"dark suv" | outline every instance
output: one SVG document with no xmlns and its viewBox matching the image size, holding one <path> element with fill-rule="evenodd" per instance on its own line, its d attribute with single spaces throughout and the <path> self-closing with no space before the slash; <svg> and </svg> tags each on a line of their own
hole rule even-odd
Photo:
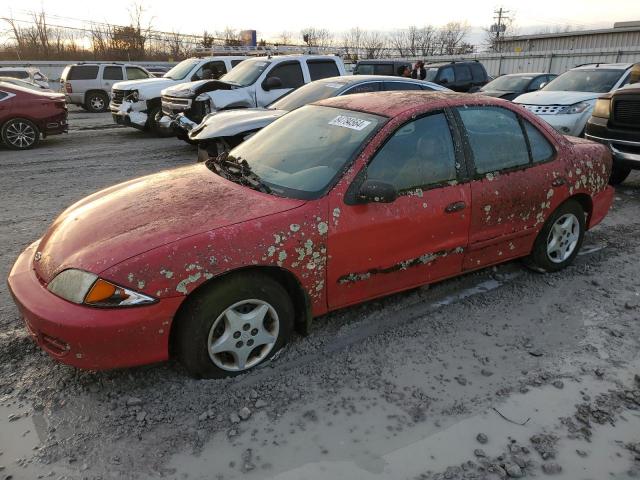
<svg viewBox="0 0 640 480">
<path fill-rule="evenodd" d="M 586 125 L 585 138 L 609 145 L 614 161 L 610 181 L 612 185 L 620 184 L 624 181 L 633 169 L 640 169 L 640 83 L 636 83 L 607 94 L 599 98 L 596 102 L 592 116 Z"/>
<path fill-rule="evenodd" d="M 437 83 L 450 89 L 459 92 L 476 92 L 490 80 L 483 65 L 477 61 L 452 61 L 454 62 L 436 63 L 426 65 L 426 81 Z"/>
<path fill-rule="evenodd" d="M 406 68 L 412 69 L 412 63 L 408 61 L 396 60 L 363 60 L 358 61 L 353 71 L 353 75 L 378 75 L 401 76 Z"/>
</svg>

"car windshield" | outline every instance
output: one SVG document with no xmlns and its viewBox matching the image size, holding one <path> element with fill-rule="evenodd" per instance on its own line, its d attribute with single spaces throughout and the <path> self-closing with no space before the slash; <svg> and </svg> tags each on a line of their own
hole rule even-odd
<svg viewBox="0 0 640 480">
<path fill-rule="evenodd" d="M 270 104 L 268 108 L 291 111 L 310 103 L 323 99 L 336 96 L 348 82 L 330 81 L 315 81 L 292 91 L 284 97 Z"/>
<path fill-rule="evenodd" d="M 545 91 L 568 91 L 587 92 L 602 93 L 609 92 L 621 77 L 624 72 L 622 69 L 611 70 L 599 69 L 580 69 L 566 72 L 555 79 L 542 89 Z"/>
<path fill-rule="evenodd" d="M 526 88 L 534 77 L 532 76 L 511 76 L 507 75 L 497 78 L 486 85 L 480 90 L 487 91 L 495 90 L 502 91 L 521 91 Z"/>
<path fill-rule="evenodd" d="M 231 83 L 243 86 L 248 86 L 253 84 L 261 75 L 271 62 L 263 59 L 253 59 L 249 60 L 246 60 L 240 63 L 236 66 L 228 73 L 222 76 L 221 80 Z"/>
<path fill-rule="evenodd" d="M 232 150 L 228 155 L 226 164 L 241 165 L 243 173 L 250 172 L 254 182 L 258 181 L 268 191 L 281 196 L 302 199 L 316 198 L 323 194 L 362 148 L 370 136 L 383 124 L 386 119 L 376 115 L 322 106 L 306 105 L 284 116 Z M 223 160 L 224 155 L 208 164 L 211 169 L 219 172 L 215 165 Z M 231 180 L 241 180 L 227 176 Z"/>
<path fill-rule="evenodd" d="M 200 63 L 200 59 L 188 59 L 181 62 L 175 66 L 164 75 L 165 78 L 169 78 L 175 80 L 180 80 L 184 79 L 193 68 L 195 66 Z"/>
<path fill-rule="evenodd" d="M 426 69 L 426 76 L 425 80 L 428 81 L 434 81 L 437 75 L 439 68 L 430 68 Z"/>
</svg>

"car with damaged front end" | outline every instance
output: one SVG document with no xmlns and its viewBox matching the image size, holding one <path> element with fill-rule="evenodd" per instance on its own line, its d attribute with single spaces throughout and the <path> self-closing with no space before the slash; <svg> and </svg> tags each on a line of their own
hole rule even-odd
<svg viewBox="0 0 640 480">
<path fill-rule="evenodd" d="M 246 61 L 218 80 L 204 80 L 166 88 L 162 92 L 162 112 L 165 116 L 160 120 L 164 127 L 173 129 L 177 137 L 189 142 L 188 132 L 199 124 L 207 114 L 221 110 L 242 109 L 267 106 L 292 90 L 316 80 L 346 74 L 342 58 L 332 55 L 307 55 L 297 54 L 254 58 Z"/>
<path fill-rule="evenodd" d="M 521 257 L 537 271 L 555 272 L 570 264 L 579 251 L 586 230 L 601 222 L 611 204 L 614 190 L 607 184 L 612 156 L 604 145 L 562 136 L 533 115 L 506 101 L 472 95 L 416 91 L 367 93 L 325 99 L 286 114 L 231 151 L 205 162 L 132 180 L 91 195 L 65 210 L 44 234 L 21 254 L 8 277 L 9 288 L 32 336 L 45 351 L 59 361 L 82 368 L 97 369 L 132 366 L 165 360 L 173 353 L 194 377 L 220 377 L 242 373 L 272 359 L 287 343 L 295 329 L 306 333 L 313 318 L 340 308 Z"/>
</svg>

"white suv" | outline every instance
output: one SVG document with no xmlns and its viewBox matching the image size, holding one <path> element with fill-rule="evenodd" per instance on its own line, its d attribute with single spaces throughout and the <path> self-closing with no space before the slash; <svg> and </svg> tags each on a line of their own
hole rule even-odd
<svg viewBox="0 0 640 480">
<path fill-rule="evenodd" d="M 109 103 L 111 89 L 113 84 L 124 79 L 133 80 L 149 79 L 153 75 L 145 69 L 136 65 L 112 63 L 101 64 L 97 63 L 80 63 L 66 66 L 61 76 L 60 83 L 68 103 L 81 106 L 88 111 L 95 113 L 103 112 L 107 110 Z"/>
<path fill-rule="evenodd" d="M 242 56 L 225 56 L 220 57 L 192 58 L 184 60 L 178 64 L 160 78 L 150 78 L 144 81 L 128 82 L 119 82 L 113 85 L 110 109 L 115 123 L 132 127 L 143 130 L 151 130 L 160 136 L 167 133 L 158 125 L 161 115 L 161 91 L 169 86 L 178 85 L 198 80 L 219 78 L 248 57 Z"/>
<path fill-rule="evenodd" d="M 583 136 L 586 124 L 592 113 L 597 98 L 603 94 L 617 89 L 628 83 L 630 70 L 633 64 L 591 64 L 574 68 L 556 78 L 538 91 L 518 96 L 514 101 L 546 121 L 562 134 L 577 136 Z"/>
</svg>

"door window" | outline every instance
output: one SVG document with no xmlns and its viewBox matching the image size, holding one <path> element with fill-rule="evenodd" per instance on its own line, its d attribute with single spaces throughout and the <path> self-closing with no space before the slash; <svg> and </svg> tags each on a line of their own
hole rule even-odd
<svg viewBox="0 0 640 480">
<path fill-rule="evenodd" d="M 446 81 L 446 83 L 453 83 L 455 78 L 454 76 L 454 72 L 452 67 L 445 67 L 441 69 L 438 77 L 438 81 L 442 82 Z"/>
<path fill-rule="evenodd" d="M 377 64 L 375 65 L 374 66 L 374 74 L 379 75 L 391 75 L 391 76 L 395 74 L 393 65 L 391 64 Z"/>
<path fill-rule="evenodd" d="M 456 164 L 455 151 L 448 121 L 443 113 L 435 113 L 410 122 L 399 128 L 389 139 L 375 156 L 367 168 L 366 178 L 392 184 L 399 192 L 446 182 L 456 178 Z"/>
<path fill-rule="evenodd" d="M 468 66 L 464 65 L 457 65 L 453 68 L 455 68 L 455 77 L 457 82 L 470 82 L 472 78 L 471 72 Z"/>
<path fill-rule="evenodd" d="M 126 67 L 126 71 L 127 77 L 130 80 L 144 79 L 149 78 L 149 75 L 143 70 L 139 68 L 133 67 Z"/>
<path fill-rule="evenodd" d="M 534 163 L 539 162 L 543 162 L 551 159 L 555 152 L 554 148 L 538 129 L 528 121 L 524 120 L 525 129 L 527 134 L 531 151 L 532 160 Z"/>
<path fill-rule="evenodd" d="M 374 74 L 374 66 L 371 64 L 358 64 L 355 73 L 359 75 L 370 75 Z"/>
<path fill-rule="evenodd" d="M 103 72 L 103 80 L 123 80 L 123 76 L 122 67 L 116 66 L 105 66 Z"/>
<path fill-rule="evenodd" d="M 382 82 L 369 82 L 357 85 L 349 89 L 342 93 L 342 95 L 346 95 L 360 93 L 364 93 L 371 92 L 380 91 L 381 89 Z"/>
<path fill-rule="evenodd" d="M 396 91 L 417 90 L 423 90 L 422 86 L 416 83 L 405 82 L 399 81 L 395 81 L 391 82 L 384 82 L 385 90 L 390 91 Z"/>
<path fill-rule="evenodd" d="M 486 81 L 486 77 L 484 69 L 479 63 L 471 63 L 469 66 L 473 79 L 474 82 L 482 82 Z"/>
<path fill-rule="evenodd" d="M 529 164 L 529 155 L 525 138 L 517 116 L 514 112 L 498 107 L 466 107 L 458 110 L 466 131 L 468 141 L 472 150 L 477 174 L 482 174 L 512 168 Z"/>
<path fill-rule="evenodd" d="M 310 77 L 311 81 L 340 75 L 337 66 L 335 62 L 331 60 L 328 61 L 324 60 L 308 60 L 307 63 L 309 69 Z"/>
<path fill-rule="evenodd" d="M 206 63 L 199 68 L 193 76 L 192 79 L 193 81 L 209 79 L 217 79 L 226 73 L 226 68 L 224 62 L 217 61 Z"/>
<path fill-rule="evenodd" d="M 282 84 L 282 89 L 296 88 L 304 84 L 304 80 L 302 70 L 300 64 L 297 62 L 293 62 L 289 63 L 281 64 L 273 68 L 266 78 L 276 77 L 280 79 Z"/>
</svg>

